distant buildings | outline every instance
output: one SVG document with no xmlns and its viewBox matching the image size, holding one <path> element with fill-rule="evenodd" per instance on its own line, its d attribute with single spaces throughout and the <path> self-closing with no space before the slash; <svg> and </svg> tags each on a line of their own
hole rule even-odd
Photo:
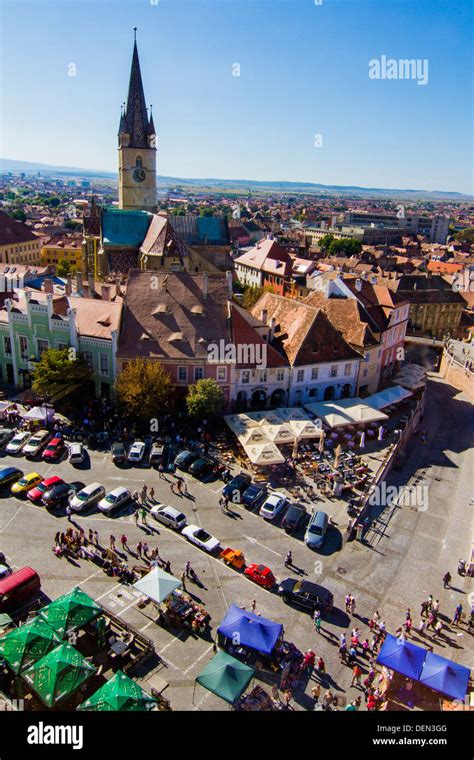
<svg viewBox="0 0 474 760">
<path fill-rule="evenodd" d="M 83 237 L 81 233 L 80 235 L 63 235 L 50 238 L 41 248 L 41 263 L 45 266 L 51 265 L 56 266 L 61 262 L 66 262 L 76 271 L 85 271 L 85 261 L 83 255 L 82 241 Z"/>
<path fill-rule="evenodd" d="M 40 264 L 40 240 L 31 230 L 28 226 L 21 222 L 14 219 L 4 212 L 0 210 L 0 264 L 14 265 L 19 264 Z"/>
<path fill-rule="evenodd" d="M 263 288 L 267 285 L 273 292 L 283 295 L 290 282 L 293 265 L 292 259 L 288 251 L 279 244 L 275 239 L 269 237 L 257 243 L 257 245 L 236 258 L 234 262 L 236 277 L 241 283 L 253 287 Z"/>
</svg>

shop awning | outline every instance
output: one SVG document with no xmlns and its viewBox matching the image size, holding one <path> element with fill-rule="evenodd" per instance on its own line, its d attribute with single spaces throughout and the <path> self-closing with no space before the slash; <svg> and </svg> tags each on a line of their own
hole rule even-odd
<svg viewBox="0 0 474 760">
<path fill-rule="evenodd" d="M 154 567 L 151 571 L 133 585 L 136 589 L 154 601 L 159 604 L 163 601 L 175 590 L 181 586 L 181 581 L 158 567 Z"/>
<path fill-rule="evenodd" d="M 109 681 L 100 688 L 87 700 L 80 705 L 77 709 L 81 711 L 148 711 L 154 709 L 157 703 L 152 697 L 148 694 L 135 682 L 120 670 L 109 680 Z"/>
<path fill-rule="evenodd" d="M 231 605 L 226 615 L 217 630 L 218 633 L 234 641 L 238 640 L 239 644 L 245 647 L 251 648 L 264 654 L 270 654 L 273 650 L 283 630 L 283 626 L 279 624 L 242 609 L 235 605 Z"/>
<path fill-rule="evenodd" d="M 254 676 L 255 670 L 231 656 L 225 652 L 222 651 L 216 654 L 195 680 L 198 683 L 227 702 L 233 704 L 243 693 Z"/>
<path fill-rule="evenodd" d="M 470 670 L 467 668 L 443 657 L 428 651 L 426 657 L 420 677 L 420 682 L 432 689 L 454 699 L 458 699 L 463 700 L 467 692 L 470 675 Z"/>
<path fill-rule="evenodd" d="M 17 674 L 24 670 L 43 657 L 53 648 L 60 644 L 61 640 L 52 628 L 42 618 L 38 617 L 30 622 L 11 631 L 0 638 L 0 656 L 5 660 L 12 671 Z"/>
<path fill-rule="evenodd" d="M 365 403 L 369 406 L 376 409 L 382 409 L 393 404 L 399 403 L 413 394 L 408 390 L 399 385 L 396 385 L 389 388 L 387 388 L 365 399 Z"/>
<path fill-rule="evenodd" d="M 61 700 L 73 694 L 83 682 L 96 672 L 96 668 L 87 661 L 77 650 L 67 643 L 62 643 L 37 662 L 22 673 L 24 679 L 47 707 L 53 707 Z"/>
<path fill-rule="evenodd" d="M 103 608 L 87 594 L 78 587 L 75 587 L 72 591 L 60 597 L 42 609 L 39 614 L 63 639 L 72 630 L 83 627 L 88 623 L 98 617 L 103 613 Z"/>
<path fill-rule="evenodd" d="M 401 641 L 391 634 L 387 634 L 383 645 L 377 658 L 377 662 L 382 665 L 399 673 L 415 680 L 419 680 L 426 654 L 426 650 L 418 646 L 406 641 Z"/>
</svg>

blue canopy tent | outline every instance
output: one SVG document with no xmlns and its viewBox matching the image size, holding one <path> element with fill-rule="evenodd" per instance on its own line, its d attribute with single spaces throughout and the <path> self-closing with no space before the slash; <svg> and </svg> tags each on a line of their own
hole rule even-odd
<svg viewBox="0 0 474 760">
<path fill-rule="evenodd" d="M 242 609 L 232 604 L 216 632 L 229 639 L 235 644 L 255 650 L 263 654 L 271 654 L 283 630 L 283 626 L 279 624 Z"/>
<path fill-rule="evenodd" d="M 377 658 L 377 662 L 399 673 L 415 680 L 419 680 L 422 670 L 426 655 L 426 650 L 420 647 L 406 641 L 401 641 L 392 635 L 388 633 Z"/>
<path fill-rule="evenodd" d="M 420 682 L 426 686 L 445 695 L 454 699 L 464 700 L 465 696 L 467 692 L 470 673 L 469 669 L 445 658 L 428 651 L 420 677 Z"/>
</svg>

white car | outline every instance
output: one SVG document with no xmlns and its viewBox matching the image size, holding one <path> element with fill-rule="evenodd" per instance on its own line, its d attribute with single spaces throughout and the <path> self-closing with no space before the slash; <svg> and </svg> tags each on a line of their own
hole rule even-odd
<svg viewBox="0 0 474 760">
<path fill-rule="evenodd" d="M 83 463 L 85 459 L 85 450 L 81 442 L 74 442 L 69 445 L 68 450 L 69 462 L 74 465 Z"/>
<path fill-rule="evenodd" d="M 289 502 L 288 498 L 282 493 L 275 492 L 270 494 L 260 508 L 259 514 L 266 520 L 273 520 L 285 509 Z"/>
<path fill-rule="evenodd" d="M 105 496 L 105 488 L 98 483 L 95 482 L 72 494 L 69 498 L 69 505 L 73 511 L 81 511 L 95 504 Z"/>
<path fill-rule="evenodd" d="M 127 489 L 123 487 L 117 487 L 106 495 L 98 504 L 98 509 L 104 513 L 108 513 L 117 508 L 129 502 L 131 498 L 131 492 Z"/>
<path fill-rule="evenodd" d="M 198 526 L 190 524 L 182 530 L 182 534 L 189 541 L 208 552 L 211 553 L 217 550 L 220 546 L 220 542 L 210 534 Z"/>
<path fill-rule="evenodd" d="M 129 451 L 128 456 L 128 461 L 132 463 L 139 463 L 143 458 L 145 450 L 145 443 L 141 441 L 135 441 L 132 445 Z"/>
<path fill-rule="evenodd" d="M 31 434 L 25 431 L 16 433 L 16 434 L 8 444 L 6 448 L 6 453 L 13 454 L 18 454 L 29 440 L 31 438 Z"/>
<path fill-rule="evenodd" d="M 23 454 L 28 457 L 34 457 L 38 455 L 42 447 L 50 440 L 52 436 L 50 432 L 46 429 L 42 429 L 33 434 L 26 444 L 23 449 Z"/>
<path fill-rule="evenodd" d="M 166 506 L 161 504 L 157 504 L 151 508 L 151 514 L 153 518 L 174 530 L 178 531 L 185 527 L 187 523 L 186 516 L 181 512 L 170 506 Z"/>
</svg>

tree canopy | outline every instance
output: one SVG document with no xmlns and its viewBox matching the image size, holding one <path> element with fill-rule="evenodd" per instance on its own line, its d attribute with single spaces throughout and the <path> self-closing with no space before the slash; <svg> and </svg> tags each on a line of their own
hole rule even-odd
<svg viewBox="0 0 474 760">
<path fill-rule="evenodd" d="M 171 377 L 159 362 L 151 361 L 142 358 L 138 358 L 129 362 L 118 376 L 116 380 L 116 390 L 118 398 L 129 416 L 138 418 L 143 421 L 147 421 L 156 417 L 168 409 L 171 399 Z"/>
<path fill-rule="evenodd" d="M 215 380 L 211 378 L 199 380 L 195 383 L 189 386 L 186 401 L 187 409 L 190 416 L 199 418 L 201 419 L 218 415 L 222 410 L 224 403 L 224 395 L 222 390 Z"/>
<path fill-rule="evenodd" d="M 74 386 L 82 385 L 91 380 L 93 376 L 93 371 L 81 355 L 77 355 L 74 348 L 56 349 L 51 348 L 44 352 L 35 367 L 34 376 L 32 386 L 34 391 L 51 397 Z"/>
</svg>

